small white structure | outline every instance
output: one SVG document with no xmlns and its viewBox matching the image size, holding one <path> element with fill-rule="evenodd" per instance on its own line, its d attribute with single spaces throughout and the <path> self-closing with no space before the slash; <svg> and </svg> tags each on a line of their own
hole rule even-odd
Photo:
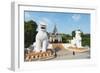
<svg viewBox="0 0 100 73">
<path fill-rule="evenodd" d="M 73 39 L 71 41 L 72 47 L 74 47 L 81 48 L 82 46 L 81 39 L 82 41 L 81 35 L 81 31 L 80 30 L 76 30 L 75 33 L 75 37 L 73 37 Z"/>
<path fill-rule="evenodd" d="M 46 26 L 47 26 L 45 22 L 40 22 L 38 26 L 38 30 L 39 28 L 38 32 L 36 36 L 36 42 L 32 45 L 34 45 L 34 51 L 37 52 L 41 52 L 39 51 L 45 52 L 48 46 L 48 38 L 46 30 Z"/>
</svg>

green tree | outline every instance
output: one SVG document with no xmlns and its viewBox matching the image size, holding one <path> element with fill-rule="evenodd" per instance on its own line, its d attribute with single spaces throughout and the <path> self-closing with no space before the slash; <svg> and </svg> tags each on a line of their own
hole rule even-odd
<svg viewBox="0 0 100 73">
<path fill-rule="evenodd" d="M 85 46 L 89 46 L 90 48 L 90 34 L 83 34 L 82 37 L 82 45 Z"/>
<path fill-rule="evenodd" d="M 30 46 L 32 44 L 33 44 L 34 41 L 35 43 L 35 37 L 37 33 L 36 28 L 37 30 L 37 23 L 35 21 L 31 20 L 29 21 L 25 21 L 24 24 L 24 47 L 26 48 Z"/>
<path fill-rule="evenodd" d="M 69 39 L 70 41 L 72 37 L 68 34 L 62 34 L 62 43 L 69 43 Z"/>
<path fill-rule="evenodd" d="M 72 31 L 72 37 L 75 37 L 75 31 L 76 30 Z"/>
</svg>

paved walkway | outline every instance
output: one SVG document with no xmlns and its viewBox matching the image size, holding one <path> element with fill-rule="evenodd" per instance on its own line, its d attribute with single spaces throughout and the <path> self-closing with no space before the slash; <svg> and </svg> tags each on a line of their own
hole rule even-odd
<svg viewBox="0 0 100 73">
<path fill-rule="evenodd" d="M 90 57 L 90 52 L 89 51 L 81 52 L 76 52 L 73 56 L 73 52 L 71 51 L 67 51 L 69 50 L 61 49 L 63 50 L 59 50 L 57 53 L 57 57 L 52 60 L 62 60 L 75 59 L 89 59 Z"/>
<path fill-rule="evenodd" d="M 64 49 L 64 46 L 60 44 L 52 44 L 53 48 L 59 48 L 61 49 L 56 49 L 57 57 L 53 59 L 50 60 L 66 60 L 79 59 L 89 59 L 90 57 L 90 49 L 84 48 L 76 48 L 70 47 L 66 49 L 65 47 Z"/>
</svg>

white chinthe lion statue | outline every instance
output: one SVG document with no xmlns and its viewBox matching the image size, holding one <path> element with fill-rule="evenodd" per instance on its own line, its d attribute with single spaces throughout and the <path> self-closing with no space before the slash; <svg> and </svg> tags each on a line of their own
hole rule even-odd
<svg viewBox="0 0 100 73">
<path fill-rule="evenodd" d="M 73 37 L 73 39 L 71 41 L 72 46 L 75 47 L 76 46 L 78 48 L 82 48 L 82 41 L 81 32 L 78 30 L 76 30 L 75 33 L 75 37 Z"/>
<path fill-rule="evenodd" d="M 41 52 L 39 51 L 46 52 L 46 50 L 48 46 L 48 38 L 46 30 L 47 24 L 44 22 L 39 22 L 38 28 L 38 32 L 36 36 L 36 40 L 35 38 L 36 42 L 33 44 L 34 48 L 35 53 L 36 52 Z"/>
</svg>

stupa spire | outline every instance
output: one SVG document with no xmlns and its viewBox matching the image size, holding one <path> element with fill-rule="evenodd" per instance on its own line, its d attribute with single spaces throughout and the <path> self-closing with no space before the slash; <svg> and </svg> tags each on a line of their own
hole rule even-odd
<svg viewBox="0 0 100 73">
<path fill-rule="evenodd" d="M 56 23 L 53 30 L 54 35 L 55 33 L 56 35 L 58 31 L 57 30 Z"/>
</svg>

